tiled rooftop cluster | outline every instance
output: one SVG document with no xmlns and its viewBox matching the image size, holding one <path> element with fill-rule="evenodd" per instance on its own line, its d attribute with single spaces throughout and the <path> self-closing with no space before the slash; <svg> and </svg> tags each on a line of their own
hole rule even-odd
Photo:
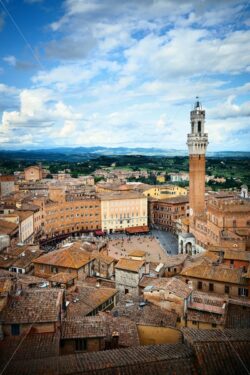
<svg viewBox="0 0 250 375">
<path fill-rule="evenodd" d="M 59 314 L 61 307 L 63 295 L 63 291 L 59 289 L 32 289 L 27 289 L 9 297 L 8 302 L 6 306 L 0 314 L 0 320 L 4 321 L 6 325 L 7 324 L 17 323 L 29 324 L 37 322 L 57 322 L 59 319 Z"/>
<path fill-rule="evenodd" d="M 117 305 L 112 311 L 113 316 L 123 316 L 128 318 L 132 320 L 138 324 L 146 325 L 175 327 L 177 319 L 177 314 L 174 312 L 161 309 L 161 307 L 154 305 L 150 303 L 146 303 L 142 299 L 138 299 L 127 296 L 120 300 Z"/>
<path fill-rule="evenodd" d="M 60 357 L 50 357 L 46 359 L 20 360 L 12 361 L 6 370 L 6 374 L 12 374 L 29 375 L 33 374 L 40 375 L 44 374 L 57 375 L 74 375 L 79 374 L 110 375 L 117 374 L 121 375 L 168 374 L 184 375 L 207 374 L 213 374 L 232 375 L 236 373 L 247 374 L 250 365 L 249 352 L 249 340 L 242 341 L 235 339 L 228 341 L 218 339 L 215 341 L 210 341 L 208 332 L 206 341 L 197 341 L 192 344 L 181 344 L 157 345 L 106 351 L 73 355 L 67 355 Z"/>
<path fill-rule="evenodd" d="M 67 319 L 63 322 L 62 329 L 62 339 L 79 338 L 83 337 L 86 338 L 97 337 L 101 338 L 102 337 L 108 339 L 112 337 L 113 332 L 117 332 L 119 335 L 119 346 L 129 347 L 132 346 L 140 346 L 139 339 L 136 324 L 131 320 L 127 318 L 123 317 L 114 317 L 110 314 L 106 313 L 102 313 L 98 316 L 92 317 L 86 317 L 76 320 L 71 320 Z"/>
<path fill-rule="evenodd" d="M 107 306 L 112 304 L 111 299 L 117 294 L 117 290 L 112 288 L 98 287 L 94 286 L 90 286 L 84 285 L 86 286 L 77 286 L 76 290 L 71 292 L 67 294 L 67 300 L 69 304 L 67 308 L 67 318 L 70 318 L 71 320 L 80 318 L 87 315 L 102 305 L 102 304 L 107 303 Z"/>
</svg>

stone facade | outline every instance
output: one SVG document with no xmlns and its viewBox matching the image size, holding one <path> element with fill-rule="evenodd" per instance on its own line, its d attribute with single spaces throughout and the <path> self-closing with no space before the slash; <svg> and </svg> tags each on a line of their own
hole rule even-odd
<svg viewBox="0 0 250 375">
<path fill-rule="evenodd" d="M 120 293 L 125 294 L 129 293 L 135 297 L 139 295 L 139 283 L 143 275 L 149 272 L 149 268 L 147 264 L 143 261 L 139 261 L 131 260 L 121 259 L 115 268 L 115 276 L 116 288 L 119 289 Z M 134 265 L 138 264 L 137 269 L 132 269 Z M 123 265 L 128 261 L 127 269 Z M 122 268 L 119 268 L 121 263 L 122 261 Z"/>
<path fill-rule="evenodd" d="M 93 198 L 84 197 L 80 200 L 70 201 L 52 202 L 45 205 L 44 210 L 44 231 L 48 236 L 69 233 L 79 231 L 94 231 L 101 228 L 101 213 L 100 200 Z"/>
<path fill-rule="evenodd" d="M 101 214 L 102 230 L 109 233 L 114 231 L 125 230 L 126 228 L 140 226 L 146 226 L 148 222 L 147 198 L 140 194 L 136 193 L 131 193 L 125 192 L 123 193 L 117 193 L 105 194 L 101 195 Z"/>
<path fill-rule="evenodd" d="M 25 167 L 24 173 L 26 182 L 27 181 L 37 181 L 42 179 L 43 178 L 43 174 L 42 167 L 40 166 L 31 166 L 26 168 Z"/>
<path fill-rule="evenodd" d="M 189 215 L 189 205 L 187 196 L 181 197 L 169 199 L 163 200 L 149 200 L 149 222 L 151 226 L 176 233 L 177 232 L 177 228 L 176 224 L 178 219 L 190 216 Z"/>
<path fill-rule="evenodd" d="M 4 197 L 8 195 L 13 192 L 14 192 L 15 188 L 15 177 L 13 176 L 0 176 L 0 197 Z"/>
</svg>

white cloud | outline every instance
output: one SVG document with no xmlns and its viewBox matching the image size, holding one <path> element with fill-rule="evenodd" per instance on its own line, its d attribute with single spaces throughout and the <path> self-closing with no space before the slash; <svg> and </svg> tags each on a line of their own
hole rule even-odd
<svg viewBox="0 0 250 375">
<path fill-rule="evenodd" d="M 76 129 L 76 126 L 74 122 L 69 120 L 66 120 L 62 129 L 59 131 L 58 136 L 63 138 L 69 136 L 73 134 Z"/>
<path fill-rule="evenodd" d="M 3 58 L 3 59 L 5 62 L 11 66 L 16 66 L 16 61 L 17 61 L 15 57 L 16 56 L 12 56 L 10 55 Z"/>
<path fill-rule="evenodd" d="M 41 88 L 37 89 L 23 90 L 20 94 L 20 111 L 4 111 L 2 117 L 2 122 L 0 125 L 0 140 L 6 142 L 6 139 L 16 138 L 16 142 L 23 144 L 29 144 L 33 140 L 36 144 L 43 143 L 45 138 L 51 143 L 53 143 L 55 137 L 65 137 L 73 134 L 76 127 L 74 122 L 78 122 L 82 118 L 81 114 L 77 113 L 69 106 L 60 101 L 55 101 L 53 91 L 46 89 Z"/>
<path fill-rule="evenodd" d="M 235 103 L 234 104 L 235 96 L 231 95 L 233 96 L 229 96 L 226 102 L 221 103 L 217 106 L 210 110 L 210 116 L 214 117 L 218 119 L 225 119 L 237 117 L 250 117 L 250 101 L 245 102 L 240 105 Z"/>
<path fill-rule="evenodd" d="M 239 133 L 238 141 L 245 145 L 247 139 L 242 135 L 248 125 L 245 117 L 249 115 L 249 85 L 245 75 L 250 69 L 250 32 L 247 28 L 249 17 L 244 9 L 245 2 L 232 0 L 225 1 L 205 0 L 200 2 L 186 1 L 166 0 L 125 0 L 121 2 L 114 0 L 65 0 L 62 7 L 63 15 L 51 24 L 52 38 L 40 43 L 45 52 L 42 56 L 44 68 L 34 73 L 27 85 L 28 89 L 22 88 L 20 95 L 20 108 L 5 109 L 2 118 L 2 137 L 16 136 L 17 142 L 23 140 L 29 143 L 32 136 L 35 142 L 62 145 L 86 144 L 145 146 L 186 148 L 186 134 L 189 130 L 189 113 L 195 96 L 199 95 L 207 111 L 207 123 L 211 140 L 210 147 L 223 147 L 223 132 L 230 146 L 230 136 L 235 137 L 235 130 Z M 16 68 L 21 67 L 19 57 L 10 54 L 3 58 L 6 63 Z M 221 132 L 219 136 L 214 126 Z M 11 88 L 2 87 L 3 91 Z"/>
</svg>

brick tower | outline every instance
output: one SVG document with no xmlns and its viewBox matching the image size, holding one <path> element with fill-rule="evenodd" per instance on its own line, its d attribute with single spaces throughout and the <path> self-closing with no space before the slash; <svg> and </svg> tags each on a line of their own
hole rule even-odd
<svg viewBox="0 0 250 375">
<path fill-rule="evenodd" d="M 201 104 L 197 98 L 196 102 L 193 109 L 190 114 L 191 128 L 191 133 L 188 134 L 187 142 L 189 153 L 189 192 L 190 214 L 191 220 L 195 216 L 200 214 L 204 212 L 205 206 L 205 156 L 208 143 L 208 134 L 204 132 L 205 114 L 205 110 L 203 110 Z"/>
</svg>

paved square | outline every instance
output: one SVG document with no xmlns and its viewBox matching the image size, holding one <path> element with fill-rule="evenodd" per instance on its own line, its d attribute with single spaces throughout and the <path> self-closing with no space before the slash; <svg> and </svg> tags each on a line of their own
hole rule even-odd
<svg viewBox="0 0 250 375">
<path fill-rule="evenodd" d="M 109 240 L 108 245 L 107 243 L 108 255 L 109 255 L 117 259 L 128 256 L 129 253 L 134 250 L 142 250 L 146 252 L 146 261 L 157 262 L 161 262 L 168 258 L 168 255 L 162 246 L 158 239 L 153 236 L 147 236 L 132 236 L 128 237 L 128 236 L 121 238 L 117 238 Z"/>
</svg>

